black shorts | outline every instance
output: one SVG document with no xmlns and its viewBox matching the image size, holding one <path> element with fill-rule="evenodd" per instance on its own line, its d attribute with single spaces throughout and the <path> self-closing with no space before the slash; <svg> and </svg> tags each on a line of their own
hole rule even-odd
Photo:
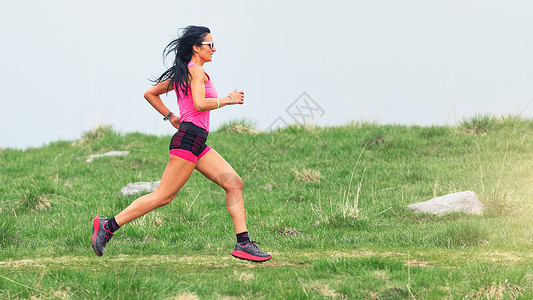
<svg viewBox="0 0 533 300">
<path fill-rule="evenodd" d="M 182 122 L 179 129 L 174 135 L 171 140 L 169 148 L 170 154 L 183 158 L 194 163 L 209 151 L 211 148 L 205 144 L 208 136 L 208 131 L 189 122 Z"/>
</svg>

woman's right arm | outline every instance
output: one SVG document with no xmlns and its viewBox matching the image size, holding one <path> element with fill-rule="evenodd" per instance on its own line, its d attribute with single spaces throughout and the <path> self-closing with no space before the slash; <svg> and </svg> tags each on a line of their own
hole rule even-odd
<svg viewBox="0 0 533 300">
<path fill-rule="evenodd" d="M 160 97 L 160 95 L 168 92 L 173 90 L 174 88 L 173 86 L 169 86 L 170 79 L 159 83 L 149 88 L 144 94 L 144 98 L 163 116 L 167 116 L 170 112 L 170 111 L 163 103 Z M 170 120 L 171 124 L 179 130 L 179 116 L 173 115 Z"/>
</svg>

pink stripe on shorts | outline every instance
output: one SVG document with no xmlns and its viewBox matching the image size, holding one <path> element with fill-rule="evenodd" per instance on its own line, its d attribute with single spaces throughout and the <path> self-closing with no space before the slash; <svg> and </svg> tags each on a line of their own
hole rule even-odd
<svg viewBox="0 0 533 300">
<path fill-rule="evenodd" d="M 207 147 L 198 155 L 198 157 L 194 155 L 191 151 L 189 151 L 182 149 L 174 149 L 170 150 L 170 155 L 173 155 L 184 159 L 191 162 L 195 163 L 208 152 L 211 148 L 209 146 L 205 146 Z"/>
</svg>

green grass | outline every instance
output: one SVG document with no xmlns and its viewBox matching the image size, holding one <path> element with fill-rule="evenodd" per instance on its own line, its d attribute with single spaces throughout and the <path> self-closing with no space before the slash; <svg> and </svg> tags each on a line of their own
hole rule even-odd
<svg viewBox="0 0 533 300">
<path fill-rule="evenodd" d="M 457 126 L 401 126 L 354 123 L 345 126 L 322 128 L 293 126 L 268 133 L 253 130 L 249 121 L 233 121 L 210 134 L 208 143 L 226 158 L 243 179 L 248 226 L 252 238 L 260 241 L 263 249 L 273 254 L 273 260 L 260 265 L 236 260 L 230 256 L 235 236 L 225 205 L 223 190 L 196 172 L 171 203 L 121 228 L 107 246 L 103 257 L 95 257 L 90 245 L 91 221 L 95 215 L 114 216 L 136 198 L 120 196 L 120 188 L 131 182 L 159 180 L 167 162 L 169 137 L 117 133 L 107 126 L 84 134 L 78 141 L 61 141 L 23 151 L 10 149 L 0 149 L 0 298 L 85 299 L 89 298 L 200 299 L 222 298 L 299 299 L 349 298 L 386 299 L 529 299 L 533 297 L 533 172 L 533 121 L 511 116 L 497 117 L 482 115 L 466 120 Z M 483 216 L 453 214 L 442 217 L 415 214 L 405 209 L 405 205 L 464 189 L 476 192 L 486 207 Z M 127 149 L 131 154 L 123 157 L 105 157 L 86 164 L 87 155 Z"/>
</svg>

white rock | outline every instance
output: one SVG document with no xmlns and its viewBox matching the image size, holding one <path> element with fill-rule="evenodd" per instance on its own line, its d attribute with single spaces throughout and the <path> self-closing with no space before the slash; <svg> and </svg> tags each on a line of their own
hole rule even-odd
<svg viewBox="0 0 533 300">
<path fill-rule="evenodd" d="M 470 214 L 481 215 L 484 208 L 477 195 L 471 191 L 465 191 L 444 195 L 424 202 L 407 205 L 407 207 L 417 213 L 427 213 L 441 216 L 447 213 L 456 212 L 462 212 Z"/>
<path fill-rule="evenodd" d="M 86 162 L 88 163 L 92 162 L 95 158 L 98 158 L 108 156 L 125 156 L 129 154 L 129 151 L 111 151 L 106 153 L 100 154 L 96 154 L 90 155 Z"/>
<path fill-rule="evenodd" d="M 143 192 L 153 192 L 157 188 L 160 183 L 160 181 L 155 181 L 157 182 L 139 182 L 131 183 L 121 189 L 121 194 L 124 196 L 129 196 L 136 195 Z"/>
</svg>

